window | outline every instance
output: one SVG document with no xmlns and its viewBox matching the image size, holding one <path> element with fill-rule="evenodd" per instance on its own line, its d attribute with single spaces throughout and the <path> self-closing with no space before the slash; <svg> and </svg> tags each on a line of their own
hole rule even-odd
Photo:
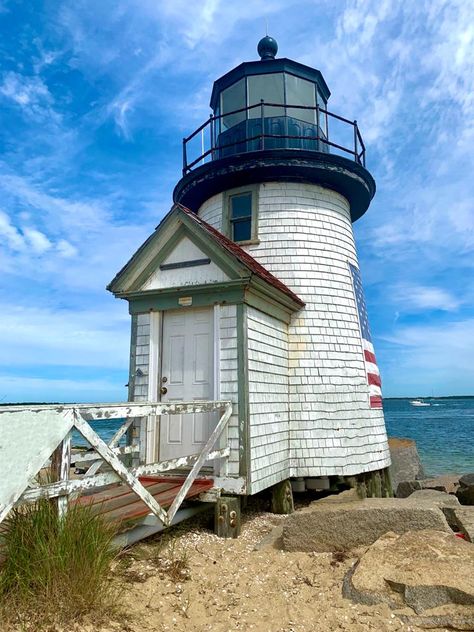
<svg viewBox="0 0 474 632">
<path fill-rule="evenodd" d="M 257 192 L 256 187 L 247 187 L 234 190 L 226 194 L 225 211 L 227 215 L 227 220 L 224 225 L 227 225 L 228 235 L 234 241 L 239 243 L 252 241 L 256 240 L 257 234 L 256 204 Z"/>
</svg>

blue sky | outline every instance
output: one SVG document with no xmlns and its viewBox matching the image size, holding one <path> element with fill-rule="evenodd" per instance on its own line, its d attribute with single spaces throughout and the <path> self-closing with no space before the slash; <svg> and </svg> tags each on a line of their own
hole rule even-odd
<svg viewBox="0 0 474 632">
<path fill-rule="evenodd" d="M 379 188 L 368 213 L 355 227 L 371 325 L 386 396 L 474 394 L 474 64 L 474 3 L 470 0 L 322 0 L 300 1 L 162 0 L 40 1 L 0 0 L 0 268 L 3 274 L 0 289 L 0 401 L 112 401 L 126 398 L 129 333 L 128 306 L 105 291 L 105 286 L 170 208 L 172 188 L 180 176 L 181 139 L 209 116 L 208 104 L 213 80 L 242 61 L 257 59 L 256 44 L 266 28 L 279 41 L 279 54 L 320 69 L 331 90 L 330 109 L 359 122 L 368 150 L 368 165 Z"/>
</svg>

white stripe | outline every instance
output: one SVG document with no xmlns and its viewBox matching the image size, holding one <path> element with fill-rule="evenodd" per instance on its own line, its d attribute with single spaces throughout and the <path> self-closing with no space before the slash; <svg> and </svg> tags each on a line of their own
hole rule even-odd
<svg viewBox="0 0 474 632">
<path fill-rule="evenodd" d="M 363 338 L 362 341 L 364 350 L 366 350 L 375 355 L 374 346 L 370 342 Z"/>
<path fill-rule="evenodd" d="M 373 385 L 369 385 L 369 394 L 372 396 L 381 396 L 382 394 L 381 389 L 379 386 Z"/>
<path fill-rule="evenodd" d="M 367 373 L 372 373 L 378 375 L 380 375 L 380 373 L 377 365 L 367 361 L 365 362 L 366 366 L 366 369 Z"/>
</svg>

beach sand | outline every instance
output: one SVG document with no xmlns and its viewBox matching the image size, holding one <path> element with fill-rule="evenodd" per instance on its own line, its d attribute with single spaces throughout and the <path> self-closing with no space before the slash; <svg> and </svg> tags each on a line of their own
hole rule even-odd
<svg viewBox="0 0 474 632">
<path fill-rule="evenodd" d="M 416 631 L 420 629 L 401 623 L 385 605 L 374 606 L 356 605 L 341 596 L 343 576 L 356 560 L 358 552 L 346 558 L 340 554 L 288 553 L 268 545 L 256 551 L 255 546 L 276 526 L 282 523 L 284 516 L 277 516 L 255 507 L 244 512 L 242 535 L 236 540 L 224 540 L 214 535 L 203 517 L 200 525 L 192 524 L 179 527 L 165 535 L 136 545 L 116 568 L 115 575 L 126 582 L 123 597 L 123 617 L 102 627 L 86 626 L 80 629 L 90 632 L 170 632 L 225 632 L 249 630 L 271 632 L 319 632 Z M 170 566 L 176 569 L 182 565 L 186 568 L 174 580 L 169 573 Z"/>
</svg>

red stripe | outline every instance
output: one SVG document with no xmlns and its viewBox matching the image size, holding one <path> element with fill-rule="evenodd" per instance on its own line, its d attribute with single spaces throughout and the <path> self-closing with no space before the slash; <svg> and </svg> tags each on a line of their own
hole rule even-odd
<svg viewBox="0 0 474 632">
<path fill-rule="evenodd" d="M 379 396 L 370 396 L 370 407 L 373 408 L 382 408 L 382 398 Z"/>
<path fill-rule="evenodd" d="M 372 373 L 368 373 L 368 381 L 369 385 L 374 385 L 380 387 L 381 387 L 381 380 L 380 376 Z"/>
<path fill-rule="evenodd" d="M 374 354 L 367 350 L 364 350 L 364 352 L 365 360 L 374 364 L 376 364 L 376 361 L 375 354 Z"/>
</svg>

